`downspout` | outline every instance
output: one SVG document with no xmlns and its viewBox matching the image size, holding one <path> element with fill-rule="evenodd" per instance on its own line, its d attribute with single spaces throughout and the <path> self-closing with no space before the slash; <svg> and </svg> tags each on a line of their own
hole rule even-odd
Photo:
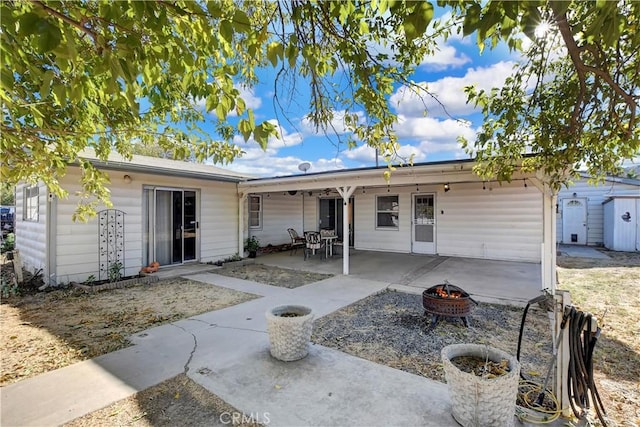
<svg viewBox="0 0 640 427">
<path fill-rule="evenodd" d="M 46 224 L 46 255 L 45 270 L 43 273 L 43 279 L 48 286 L 57 286 L 57 276 L 56 247 L 57 241 L 56 237 L 57 223 L 57 199 L 53 193 L 48 193 L 47 201 Z"/>
<path fill-rule="evenodd" d="M 239 191 L 238 196 L 239 201 L 238 202 L 238 255 L 243 257 L 244 253 L 244 206 L 247 199 L 247 194 L 240 192 Z"/>
</svg>

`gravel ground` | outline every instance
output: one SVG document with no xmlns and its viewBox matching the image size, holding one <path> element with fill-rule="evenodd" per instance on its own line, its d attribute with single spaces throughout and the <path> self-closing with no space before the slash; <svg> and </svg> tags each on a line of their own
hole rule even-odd
<svg viewBox="0 0 640 427">
<path fill-rule="evenodd" d="M 368 297 L 329 315 L 315 321 L 312 341 L 359 357 L 439 381 L 444 382 L 444 374 L 440 357 L 440 350 L 447 345 L 458 343 L 473 343 L 486 344 L 503 350 L 511 354 L 516 355 L 519 330 L 524 308 L 480 303 L 470 317 L 470 327 L 466 329 L 460 319 L 441 319 L 433 330 L 429 330 L 432 317 L 423 315 L 422 296 L 390 291 L 385 292 Z M 551 339 L 547 313 L 532 306 L 527 317 L 521 352 L 522 372 L 529 378 L 542 383 L 551 357 Z"/>
<path fill-rule="evenodd" d="M 238 278 L 240 279 L 253 281 L 273 286 L 277 286 L 291 289 L 308 284 L 320 281 L 332 277 L 332 274 L 325 274 L 268 266 L 260 264 L 238 265 L 230 264 L 226 264 L 220 269 L 214 271 L 215 274 Z"/>
</svg>

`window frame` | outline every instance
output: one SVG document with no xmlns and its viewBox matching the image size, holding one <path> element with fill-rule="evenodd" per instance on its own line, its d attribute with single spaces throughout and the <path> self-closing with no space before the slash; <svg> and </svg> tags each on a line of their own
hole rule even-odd
<svg viewBox="0 0 640 427">
<path fill-rule="evenodd" d="M 263 200 L 262 195 L 248 195 L 248 221 L 249 229 L 254 230 L 261 230 L 263 226 Z M 257 210 L 252 210 L 252 199 L 256 198 L 259 206 Z M 257 212 L 258 225 L 252 225 L 252 219 L 253 221 L 252 213 Z"/>
<path fill-rule="evenodd" d="M 23 187 L 23 214 L 22 216 L 24 221 L 33 222 L 39 222 L 39 185 L 32 185 Z"/>
<path fill-rule="evenodd" d="M 386 194 L 382 195 L 376 195 L 375 216 L 375 226 L 376 230 L 399 230 L 400 206 L 400 199 L 398 194 Z M 396 216 L 397 220 L 397 225 L 379 225 L 379 214 L 389 214 L 391 217 Z M 383 198 L 390 198 L 395 196 L 395 202 L 397 207 L 394 211 L 393 207 L 390 209 L 380 209 L 379 201 Z M 394 202 L 392 200 L 392 207 Z"/>
</svg>

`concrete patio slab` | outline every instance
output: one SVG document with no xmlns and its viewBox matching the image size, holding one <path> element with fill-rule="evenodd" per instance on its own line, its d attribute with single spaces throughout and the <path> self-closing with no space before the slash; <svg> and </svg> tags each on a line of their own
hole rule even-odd
<svg viewBox="0 0 640 427">
<path fill-rule="evenodd" d="M 559 254 L 571 257 L 589 258 L 602 259 L 610 259 L 610 257 L 594 248 L 593 247 L 577 245 L 571 245 L 561 244 L 558 248 Z"/>
<path fill-rule="evenodd" d="M 482 259 L 447 257 L 367 251 L 358 251 L 352 249 L 350 255 L 351 264 L 349 277 L 368 280 L 375 280 L 388 283 L 391 289 L 413 293 L 420 293 L 425 289 L 447 280 L 451 283 L 462 288 L 480 301 L 518 305 L 524 305 L 529 300 L 539 295 L 542 289 L 541 268 L 538 263 L 499 261 Z M 304 261 L 301 256 L 289 256 L 286 252 L 261 256 L 256 259 L 257 263 L 301 270 L 337 274 L 342 273 L 342 258 L 338 256 L 327 260 L 313 259 Z"/>
<path fill-rule="evenodd" d="M 293 362 L 282 362 L 274 359 L 269 355 L 268 340 L 264 339 L 262 349 L 248 353 L 232 365 L 218 370 L 213 362 L 211 372 L 205 375 L 193 374 L 192 378 L 246 414 L 251 414 L 259 421 L 269 420 L 269 425 L 280 426 L 341 426 L 352 425 L 375 426 L 412 425 L 452 427 L 457 425 L 451 415 L 447 385 L 361 359 L 318 345 L 311 346 L 309 355 L 301 360 Z"/>
</svg>

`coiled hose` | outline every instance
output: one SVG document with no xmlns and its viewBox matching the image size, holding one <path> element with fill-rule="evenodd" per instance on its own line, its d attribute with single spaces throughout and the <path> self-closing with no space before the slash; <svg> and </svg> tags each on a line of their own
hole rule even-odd
<svg viewBox="0 0 640 427">
<path fill-rule="evenodd" d="M 569 346 L 570 354 L 569 359 L 568 392 L 570 405 L 576 417 L 582 418 L 592 403 L 602 426 L 608 426 L 605 420 L 606 412 L 594 381 L 593 372 L 593 352 L 602 328 L 597 327 L 596 332 L 592 331 L 592 315 L 575 309 L 575 307 L 569 307 L 565 313 L 569 321 Z"/>
<path fill-rule="evenodd" d="M 565 311 L 560 328 L 561 330 L 557 338 L 557 347 L 561 342 L 563 333 L 567 327 L 569 346 L 569 368 L 567 386 L 570 406 L 576 417 L 583 418 L 590 407 L 591 402 L 599 419 L 603 426 L 608 426 L 605 420 L 606 412 L 593 378 L 593 352 L 602 328 L 597 327 L 596 331 L 592 331 L 592 315 L 575 309 L 575 307 L 568 307 Z M 557 352 L 555 348 L 544 385 L 540 386 L 526 379 L 521 371 L 521 397 L 530 409 L 545 413 L 542 420 L 527 419 L 528 421 L 541 423 L 553 421 L 560 415 L 560 409 L 554 396 L 546 387 L 550 371 L 554 364 Z M 531 304 L 542 302 L 545 298 L 544 294 L 529 301 L 524 311 L 520 327 L 517 349 L 517 359 L 520 360 L 520 354 L 523 331 L 528 310 Z M 555 410 L 547 412 L 540 407 L 545 394 L 556 406 Z M 535 392 L 539 393 L 537 399 L 531 399 Z"/>
</svg>

